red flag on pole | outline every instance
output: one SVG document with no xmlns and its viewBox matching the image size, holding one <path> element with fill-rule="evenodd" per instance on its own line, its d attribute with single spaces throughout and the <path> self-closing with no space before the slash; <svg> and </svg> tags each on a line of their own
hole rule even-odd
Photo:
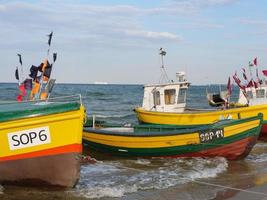
<svg viewBox="0 0 267 200">
<path fill-rule="evenodd" d="M 253 63 L 256 67 L 258 63 L 257 62 L 257 57 L 253 60 Z"/>
</svg>

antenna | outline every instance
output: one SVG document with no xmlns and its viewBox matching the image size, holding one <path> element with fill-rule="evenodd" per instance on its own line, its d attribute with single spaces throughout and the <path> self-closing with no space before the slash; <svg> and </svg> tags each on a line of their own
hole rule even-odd
<svg viewBox="0 0 267 200">
<path fill-rule="evenodd" d="M 164 51 L 161 47 L 159 50 L 159 54 L 161 58 L 161 72 L 160 83 L 169 82 L 170 82 L 167 74 L 165 68 L 164 63 L 164 59 L 162 58 L 166 55 L 166 51 Z"/>
</svg>

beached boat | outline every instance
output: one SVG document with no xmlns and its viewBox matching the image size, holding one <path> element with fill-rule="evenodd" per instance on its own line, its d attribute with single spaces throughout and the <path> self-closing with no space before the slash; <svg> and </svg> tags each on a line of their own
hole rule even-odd
<svg viewBox="0 0 267 200">
<path fill-rule="evenodd" d="M 1 143 L 0 148 L 0 184 L 45 185 L 50 185 L 66 187 L 73 187 L 78 181 L 80 173 L 80 161 L 79 157 L 82 151 L 82 130 L 85 112 L 80 98 L 74 100 L 66 101 L 67 98 L 55 99 L 51 102 L 40 101 L 15 103 L 10 103 L 0 104 L 0 139 Z"/>
<path fill-rule="evenodd" d="M 140 123 L 170 125 L 175 125 L 181 127 L 179 128 L 193 127 L 210 124 L 218 120 L 226 118 L 235 119 L 250 117 L 257 115 L 260 111 L 263 115 L 263 123 L 259 139 L 263 140 L 267 140 L 267 86 L 263 81 L 258 88 L 249 86 L 245 88 L 241 87 L 239 99 L 237 103 L 231 104 L 226 98 L 231 94 L 224 94 L 224 99 L 221 103 L 222 107 L 215 109 L 198 109 L 186 107 L 186 101 L 187 91 L 190 84 L 187 80 L 184 72 L 176 73 L 176 80 L 172 81 L 166 80 L 164 83 L 144 85 L 144 91 L 143 102 L 142 106 L 134 109 L 135 112 Z M 234 78 L 240 86 L 240 81 L 235 74 Z M 227 87 L 231 85 L 229 81 Z"/>
<path fill-rule="evenodd" d="M 131 127 L 89 128 L 84 128 L 83 137 L 83 143 L 88 144 L 88 148 L 94 149 L 98 151 L 105 152 L 111 154 L 125 156 L 158 157 L 210 157 L 221 156 L 230 160 L 241 159 L 248 155 L 256 142 L 260 131 L 262 120 L 262 114 L 259 114 L 254 117 L 236 120 L 222 120 L 210 125 L 189 129 L 180 129 L 174 126 L 146 125 L 139 125 Z"/>
</svg>

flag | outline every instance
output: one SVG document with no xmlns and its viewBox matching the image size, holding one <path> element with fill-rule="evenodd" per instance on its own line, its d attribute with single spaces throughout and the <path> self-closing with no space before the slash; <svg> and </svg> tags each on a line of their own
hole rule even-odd
<svg viewBox="0 0 267 200">
<path fill-rule="evenodd" d="M 227 87 L 228 94 L 231 95 L 232 93 L 232 89 L 231 80 L 229 76 L 228 80 Z"/>
<path fill-rule="evenodd" d="M 238 78 L 236 72 L 235 75 L 233 77 L 234 80 L 239 87 L 239 88 L 243 90 L 246 88 L 241 84 L 241 80 Z"/>
<path fill-rule="evenodd" d="M 267 75 L 267 70 L 263 70 L 262 72 L 266 77 Z"/>
<path fill-rule="evenodd" d="M 26 90 L 32 90 L 32 79 L 26 79 L 24 82 L 24 86 Z"/>
<path fill-rule="evenodd" d="M 34 85 L 31 92 L 30 96 L 30 100 L 33 100 L 35 96 L 39 91 L 40 87 L 40 83 L 38 82 L 34 82 Z"/>
<path fill-rule="evenodd" d="M 19 87 L 20 94 L 23 96 L 26 96 L 26 92 L 24 84 L 21 84 Z"/>
<path fill-rule="evenodd" d="M 21 54 L 16 54 L 18 55 L 20 64 L 22 65 L 22 61 Z"/>
<path fill-rule="evenodd" d="M 254 87 L 254 83 L 253 79 L 251 79 L 248 84 L 247 87 Z"/>
<path fill-rule="evenodd" d="M 17 101 L 20 102 L 21 102 L 23 98 L 22 95 L 19 94 L 17 97 Z"/>
<path fill-rule="evenodd" d="M 48 40 L 48 44 L 50 47 L 53 34 L 53 30 L 49 35 L 46 35 L 50 38 Z"/>
<path fill-rule="evenodd" d="M 243 72 L 243 77 L 246 81 L 247 79 L 246 72 L 244 68 L 242 68 Z"/>
<path fill-rule="evenodd" d="M 166 51 L 164 51 L 161 47 L 160 50 L 160 55 L 165 56 L 166 55 Z"/>
<path fill-rule="evenodd" d="M 256 67 L 257 65 L 257 57 L 253 60 L 253 63 Z"/>
<path fill-rule="evenodd" d="M 55 62 L 57 58 L 57 53 L 53 53 L 53 62 Z"/>
<path fill-rule="evenodd" d="M 19 79 L 19 77 L 18 66 L 15 71 L 15 76 L 18 81 Z"/>
<path fill-rule="evenodd" d="M 38 71 L 43 72 L 43 67 L 44 63 L 41 63 L 38 67 Z"/>
<path fill-rule="evenodd" d="M 39 68 L 33 65 L 32 65 L 30 69 L 30 74 L 29 75 L 32 79 L 36 79 L 38 72 L 38 70 Z"/>
<path fill-rule="evenodd" d="M 52 69 L 52 65 L 48 64 L 45 68 L 43 74 L 43 76 L 47 77 L 49 80 L 51 73 Z"/>
</svg>

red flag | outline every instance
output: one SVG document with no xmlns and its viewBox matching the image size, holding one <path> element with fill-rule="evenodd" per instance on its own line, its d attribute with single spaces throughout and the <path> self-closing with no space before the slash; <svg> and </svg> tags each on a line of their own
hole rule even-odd
<svg viewBox="0 0 267 200">
<path fill-rule="evenodd" d="M 257 65 L 257 57 L 253 60 L 253 63 L 256 67 Z"/>
<path fill-rule="evenodd" d="M 241 80 L 238 78 L 236 72 L 235 75 L 233 77 L 234 80 L 239 87 L 239 88 L 243 90 L 246 88 L 242 85 L 241 84 Z"/>
<path fill-rule="evenodd" d="M 23 96 L 26 96 L 26 92 L 24 84 L 21 84 L 19 87 L 20 94 Z"/>
<path fill-rule="evenodd" d="M 254 87 L 254 81 L 251 79 L 248 84 L 247 87 Z"/>
<path fill-rule="evenodd" d="M 266 77 L 267 75 L 267 70 L 263 70 L 262 72 Z"/>
<path fill-rule="evenodd" d="M 228 94 L 231 95 L 232 93 L 232 88 L 230 76 L 229 75 L 227 86 Z"/>
<path fill-rule="evenodd" d="M 17 97 L 17 101 L 20 102 L 22 101 L 22 95 L 19 94 Z"/>
</svg>

